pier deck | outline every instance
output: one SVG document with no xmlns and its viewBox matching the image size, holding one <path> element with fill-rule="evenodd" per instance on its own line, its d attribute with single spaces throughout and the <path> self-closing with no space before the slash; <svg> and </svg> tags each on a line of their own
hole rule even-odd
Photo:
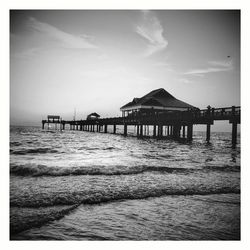
<svg viewBox="0 0 250 250">
<path fill-rule="evenodd" d="M 59 124 L 60 128 L 64 130 L 66 125 L 69 125 L 71 130 L 89 131 L 92 132 L 102 132 L 107 133 L 107 126 L 113 126 L 113 133 L 116 134 L 116 125 L 124 125 L 123 135 L 127 136 L 127 126 L 137 126 L 137 137 L 143 137 L 146 131 L 142 126 L 153 126 L 153 136 L 158 138 L 163 136 L 163 130 L 164 126 L 168 137 L 178 139 L 181 137 L 191 141 L 193 136 L 193 125 L 203 124 L 207 126 L 206 139 L 209 143 L 210 139 L 211 124 L 212 126 L 216 120 L 228 120 L 232 125 L 232 143 L 234 146 L 237 142 L 237 124 L 240 124 L 240 119 L 241 107 L 231 106 L 233 107 L 219 108 L 209 108 L 202 110 L 196 110 L 177 112 L 168 112 L 160 114 L 153 111 L 145 115 L 140 113 L 134 114 L 124 117 L 119 117 L 84 120 L 63 120 L 58 117 L 48 116 L 48 120 L 42 120 L 42 128 L 44 129 L 46 124 L 53 124 Z"/>
</svg>

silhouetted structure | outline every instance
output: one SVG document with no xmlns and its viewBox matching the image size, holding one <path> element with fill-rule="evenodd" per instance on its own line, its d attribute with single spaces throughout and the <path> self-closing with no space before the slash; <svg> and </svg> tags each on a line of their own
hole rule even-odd
<svg viewBox="0 0 250 250">
<path fill-rule="evenodd" d="M 172 112 L 179 111 L 185 111 L 194 109 L 198 109 L 197 108 L 189 104 L 184 102 L 177 99 L 163 88 L 161 88 L 152 91 L 144 96 L 140 98 L 135 98 L 130 102 L 120 108 L 121 109 L 123 118 L 125 116 L 133 115 L 139 112 L 139 113 L 147 115 L 149 115 L 152 113 L 156 114 L 156 113 L 160 114 L 165 112 L 174 111 Z"/>
<path fill-rule="evenodd" d="M 87 120 L 94 120 L 99 118 L 100 116 L 100 115 L 94 112 L 95 113 L 92 113 L 87 116 Z"/>
<path fill-rule="evenodd" d="M 237 124 L 240 124 L 240 118 L 241 108 L 236 106 L 221 108 L 212 108 L 208 105 L 207 109 L 201 110 L 191 105 L 177 99 L 163 89 L 157 89 L 144 96 L 141 98 L 136 98 L 131 102 L 120 108 L 123 113 L 123 117 L 109 118 L 105 118 L 99 119 L 100 116 L 96 113 L 91 113 L 86 120 L 67 121 L 60 119 L 56 119 L 50 116 L 51 120 L 48 115 L 48 120 L 42 120 L 43 129 L 46 123 L 59 123 L 62 125 L 62 129 L 65 129 L 65 124 L 69 124 L 71 130 L 77 130 L 94 132 L 94 131 L 107 133 L 108 126 L 113 126 L 113 133 L 115 134 L 117 125 L 124 125 L 123 135 L 127 137 L 127 126 L 136 126 L 136 132 L 138 137 L 149 136 L 149 126 L 153 126 L 153 137 L 161 138 L 165 137 L 179 140 L 180 139 L 190 141 L 192 141 L 193 135 L 193 125 L 199 124 L 203 124 L 207 126 L 206 141 L 209 142 L 210 138 L 211 125 L 217 120 L 228 120 L 232 125 L 232 144 L 235 145 L 237 141 Z"/>
</svg>

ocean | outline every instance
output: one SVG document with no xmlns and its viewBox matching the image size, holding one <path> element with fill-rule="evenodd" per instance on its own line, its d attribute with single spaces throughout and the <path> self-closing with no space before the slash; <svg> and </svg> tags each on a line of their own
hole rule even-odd
<svg viewBox="0 0 250 250">
<path fill-rule="evenodd" d="M 121 135 L 76 131 L 43 130 L 39 127 L 18 127 L 10 126 L 10 240 L 171 240 L 240 240 L 240 134 L 236 148 L 231 147 L 231 133 L 211 133 L 211 143 L 205 143 L 205 132 L 194 132 L 193 142 L 189 143 L 163 139 L 144 138 L 140 139 L 133 136 L 134 128 L 129 129 L 127 138 Z M 121 132 L 118 126 L 117 133 Z"/>
</svg>

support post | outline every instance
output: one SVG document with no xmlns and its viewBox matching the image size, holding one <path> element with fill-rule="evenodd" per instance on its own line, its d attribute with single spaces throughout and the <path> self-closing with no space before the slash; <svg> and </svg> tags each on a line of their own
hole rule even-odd
<svg viewBox="0 0 250 250">
<path fill-rule="evenodd" d="M 154 125 L 153 128 L 153 137 L 156 137 L 156 125 Z"/>
<path fill-rule="evenodd" d="M 44 131 L 44 124 L 46 123 L 42 122 L 42 128 Z"/>
<path fill-rule="evenodd" d="M 158 125 L 158 137 L 161 138 L 162 137 L 163 127 L 162 125 Z"/>
<path fill-rule="evenodd" d="M 104 133 L 107 133 L 107 126 L 109 125 L 105 124 L 104 127 Z"/>
<path fill-rule="evenodd" d="M 170 126 L 168 124 L 167 129 L 167 134 L 169 137 L 170 133 Z"/>
<path fill-rule="evenodd" d="M 234 147 L 237 143 L 237 122 L 233 121 L 232 124 L 232 144 Z"/>
<path fill-rule="evenodd" d="M 141 136 L 140 135 L 140 125 L 137 125 L 137 137 Z"/>
<path fill-rule="evenodd" d="M 127 124 L 124 124 L 124 136 L 127 136 Z"/>
<path fill-rule="evenodd" d="M 116 134 L 116 125 L 114 125 L 113 128 L 113 133 Z"/>
<path fill-rule="evenodd" d="M 143 137 L 143 125 L 140 125 L 140 137 Z"/>
<path fill-rule="evenodd" d="M 173 137 L 176 139 L 178 139 L 180 135 L 180 126 L 178 125 L 174 125 L 173 128 Z"/>
<path fill-rule="evenodd" d="M 183 125 L 182 136 L 184 139 L 185 137 L 185 125 Z"/>
<path fill-rule="evenodd" d="M 193 135 L 193 124 L 189 124 L 188 126 L 187 133 L 187 137 L 188 141 L 192 141 L 193 137 L 192 139 Z"/>
<path fill-rule="evenodd" d="M 207 124 L 206 138 L 206 141 L 209 142 L 210 140 L 210 139 L 211 125 L 209 124 Z"/>
</svg>

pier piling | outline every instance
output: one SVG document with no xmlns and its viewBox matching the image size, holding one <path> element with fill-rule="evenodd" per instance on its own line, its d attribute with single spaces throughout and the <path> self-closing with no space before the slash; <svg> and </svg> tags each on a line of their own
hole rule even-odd
<svg viewBox="0 0 250 250">
<path fill-rule="evenodd" d="M 235 122 L 232 122 L 232 145 L 235 146 L 237 142 L 237 122 L 233 121 Z"/>
<path fill-rule="evenodd" d="M 182 132 L 182 137 L 185 138 L 185 125 L 183 125 Z"/>
<path fill-rule="evenodd" d="M 192 141 L 193 137 L 193 124 L 190 124 L 186 127 L 188 127 L 187 130 L 187 137 L 188 141 Z"/>
<path fill-rule="evenodd" d="M 156 137 L 156 125 L 154 125 L 153 128 L 153 137 Z"/>
<path fill-rule="evenodd" d="M 124 136 L 127 136 L 127 126 L 128 125 L 124 124 Z"/>
<path fill-rule="evenodd" d="M 206 141 L 209 142 L 210 142 L 210 138 L 211 128 L 211 124 L 207 124 L 206 137 Z"/>
</svg>

